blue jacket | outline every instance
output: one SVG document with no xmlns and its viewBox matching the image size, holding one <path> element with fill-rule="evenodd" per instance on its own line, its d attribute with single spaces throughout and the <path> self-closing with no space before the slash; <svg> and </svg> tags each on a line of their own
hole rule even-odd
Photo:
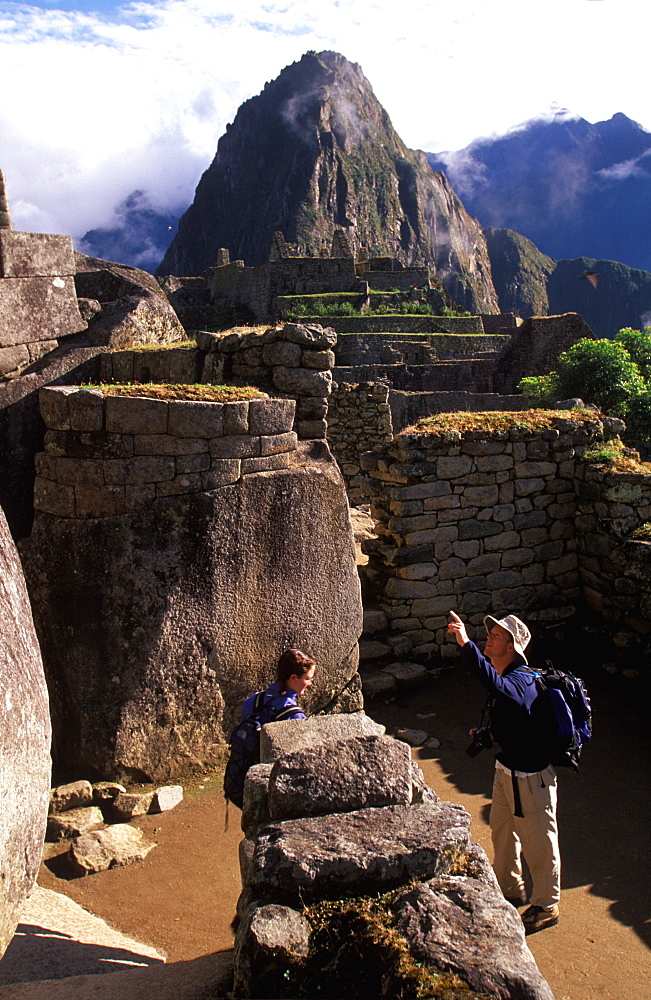
<svg viewBox="0 0 651 1000">
<path fill-rule="evenodd" d="M 462 660 L 471 672 L 489 692 L 489 726 L 493 739 L 501 746 L 496 758 L 509 769 L 527 772 L 537 772 L 547 767 L 550 762 L 547 749 L 531 716 L 531 706 L 538 693 L 534 675 L 525 665 L 515 662 L 501 676 L 473 642 L 469 642 L 460 649 Z"/>
<path fill-rule="evenodd" d="M 258 714 L 263 723 L 274 721 L 278 714 L 294 708 L 295 712 L 289 712 L 283 717 L 294 719 L 305 719 L 306 715 L 297 704 L 296 700 L 297 696 L 292 690 L 282 690 L 280 683 L 276 680 L 264 691 L 263 707 Z M 241 720 L 253 713 L 257 692 L 245 699 L 242 709 Z"/>
</svg>

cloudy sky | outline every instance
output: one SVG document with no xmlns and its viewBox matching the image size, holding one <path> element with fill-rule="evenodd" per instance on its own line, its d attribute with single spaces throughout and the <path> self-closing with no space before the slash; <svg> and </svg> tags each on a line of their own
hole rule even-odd
<svg viewBox="0 0 651 1000">
<path fill-rule="evenodd" d="M 255 94 L 285 66 L 309 50 L 335 49 L 361 66 L 406 144 L 433 152 L 460 148 L 478 136 L 499 133 L 558 104 L 594 123 L 621 111 L 651 130 L 651 98 L 647 62 L 650 10 L 638 0 L 413 0 L 158 0 L 115 2 L 108 0 L 44 0 L 30 3 L 0 2 L 0 167 L 5 171 L 13 221 L 18 230 L 69 232 L 77 239 L 92 227 L 111 224 L 113 210 L 133 189 L 145 189 L 154 208 L 175 212 L 189 205 L 198 179 L 213 157 L 218 139 L 242 102 Z"/>
</svg>

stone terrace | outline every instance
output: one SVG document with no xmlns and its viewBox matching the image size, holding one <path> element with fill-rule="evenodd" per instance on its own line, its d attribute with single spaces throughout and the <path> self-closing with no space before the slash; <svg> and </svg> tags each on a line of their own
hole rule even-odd
<svg viewBox="0 0 651 1000">
<path fill-rule="evenodd" d="M 261 399 L 225 403 L 170 400 L 105 394 L 99 389 L 74 387 L 45 388 L 40 391 L 41 413 L 46 424 L 45 451 L 36 455 L 34 509 L 63 517 L 80 518 L 112 516 L 147 509 L 161 497 L 207 491 L 233 483 L 247 474 L 288 468 L 298 445 L 293 427 L 295 400 Z"/>
<path fill-rule="evenodd" d="M 369 545 L 371 574 L 383 592 L 382 605 L 393 629 L 410 642 L 410 656 L 423 660 L 434 654 L 455 655 L 446 638 L 447 613 L 454 608 L 473 625 L 480 625 L 485 614 L 517 613 L 531 621 L 552 622 L 569 618 L 585 602 L 626 633 L 628 645 L 648 654 L 651 629 L 651 574 L 649 570 L 649 543 L 627 541 L 630 531 L 651 519 L 651 476 L 604 473 L 578 460 L 589 443 L 613 436 L 624 426 L 611 418 L 586 419 L 556 416 L 549 428 L 530 430 L 514 421 L 511 430 L 404 434 L 362 457 L 362 464 L 376 485 L 371 511 L 378 524 L 379 539 Z"/>
</svg>

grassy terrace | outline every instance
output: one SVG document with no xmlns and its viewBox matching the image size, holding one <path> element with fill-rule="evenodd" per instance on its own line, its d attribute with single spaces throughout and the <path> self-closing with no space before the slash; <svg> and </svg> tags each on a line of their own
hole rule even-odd
<svg viewBox="0 0 651 1000">
<path fill-rule="evenodd" d="M 423 433 L 435 435 L 442 435 L 452 431 L 457 431 L 462 434 L 469 432 L 485 432 L 489 433 L 514 430 L 532 431 L 538 429 L 554 428 L 559 419 L 576 421 L 585 420 L 594 421 L 598 416 L 594 410 L 553 410 L 531 409 L 520 411 L 495 411 L 473 412 L 462 411 L 442 413 L 423 418 L 411 427 L 406 429 L 403 433 Z"/>
<path fill-rule="evenodd" d="M 101 389 L 105 396 L 110 395 L 118 395 L 164 399 L 185 400 L 208 402 L 231 402 L 262 398 L 266 398 L 267 394 L 252 386 L 215 385 L 205 384 L 170 384 L 136 383 L 111 384 L 103 383 L 91 387 Z"/>
</svg>

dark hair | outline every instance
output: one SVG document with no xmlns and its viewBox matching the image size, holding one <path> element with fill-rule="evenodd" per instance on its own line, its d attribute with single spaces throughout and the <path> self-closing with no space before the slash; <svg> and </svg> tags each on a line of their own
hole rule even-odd
<svg viewBox="0 0 651 1000">
<path fill-rule="evenodd" d="M 292 675 L 303 676 L 316 664 L 314 659 L 304 652 L 298 649 L 293 648 L 285 651 L 279 658 L 277 669 L 277 679 L 283 686 Z"/>
</svg>

